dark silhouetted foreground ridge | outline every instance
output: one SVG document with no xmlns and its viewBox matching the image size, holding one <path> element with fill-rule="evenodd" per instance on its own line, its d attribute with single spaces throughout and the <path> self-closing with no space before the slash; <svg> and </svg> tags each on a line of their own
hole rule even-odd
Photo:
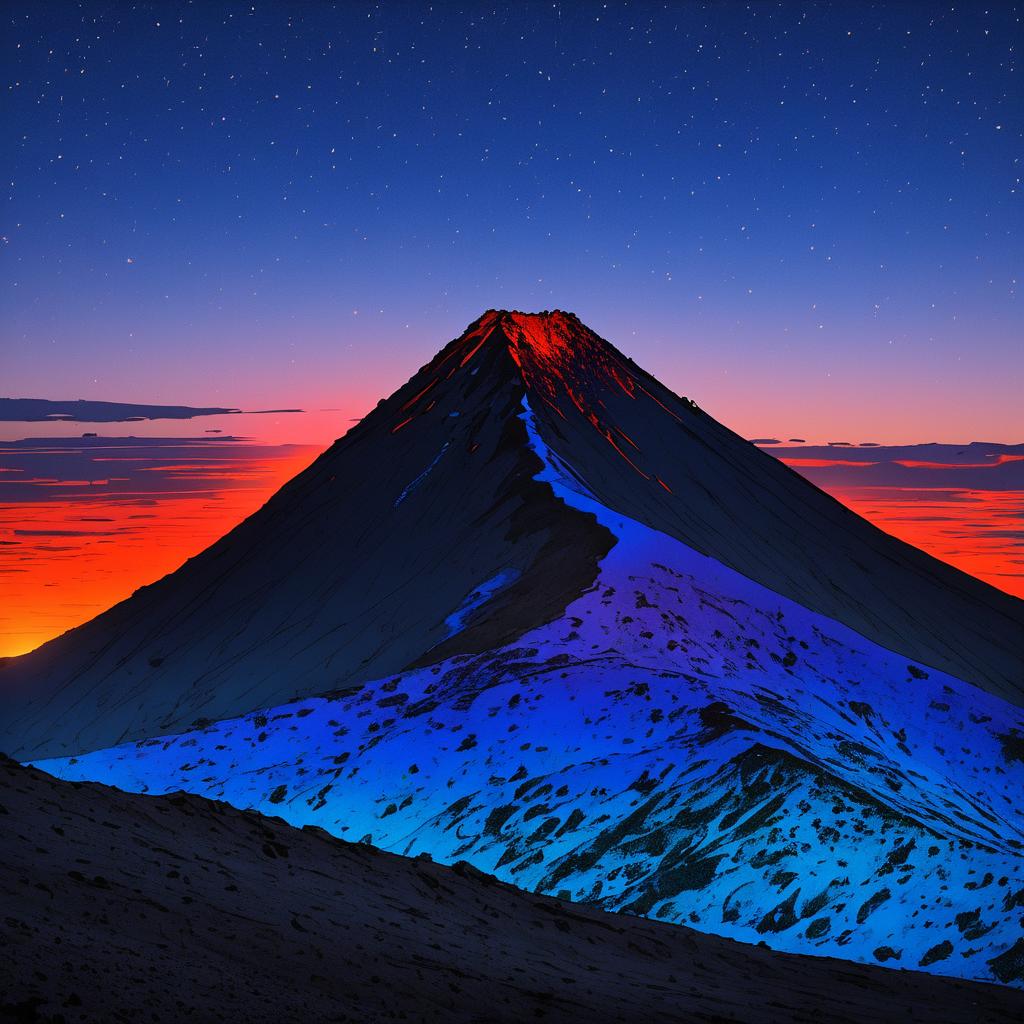
<svg viewBox="0 0 1024 1024">
<path fill-rule="evenodd" d="M 518 891 L 464 865 L 446 868 L 426 860 L 397 857 L 193 796 L 135 797 L 103 786 L 64 783 L 4 759 L 0 763 L 0 887 L 4 895 L 0 958 L 0 1020 L 24 1022 L 178 1022 L 183 1020 L 273 1022 L 347 1021 L 550 1022 L 729 1021 L 764 1024 L 914 1021 L 959 1024 L 1012 1022 L 1024 1015 L 1024 994 L 994 986 L 785 954 Z"/>
</svg>

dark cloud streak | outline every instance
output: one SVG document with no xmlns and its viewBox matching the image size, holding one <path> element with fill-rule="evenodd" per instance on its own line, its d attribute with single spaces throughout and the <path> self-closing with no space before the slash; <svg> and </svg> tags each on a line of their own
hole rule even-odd
<svg viewBox="0 0 1024 1024">
<path fill-rule="evenodd" d="M 105 423 L 168 419 L 180 420 L 206 416 L 225 415 L 240 415 L 247 412 L 238 408 L 156 405 L 84 400 L 59 401 L 30 398 L 0 398 L 0 422 L 50 422 L 55 421 L 89 423 Z M 248 414 L 269 414 L 300 413 L 301 409 L 250 410 Z"/>
</svg>

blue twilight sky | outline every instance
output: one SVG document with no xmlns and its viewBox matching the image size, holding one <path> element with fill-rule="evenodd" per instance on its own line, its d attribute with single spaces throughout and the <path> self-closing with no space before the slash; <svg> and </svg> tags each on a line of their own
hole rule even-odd
<svg viewBox="0 0 1024 1024">
<path fill-rule="evenodd" d="M 667 383 L 746 435 L 882 441 L 1024 441 L 1024 319 L 1021 308 L 1024 96 L 1020 75 L 1021 11 L 1013 4 L 610 3 L 423 4 L 421 3 L 10 3 L 2 11 L 4 183 L 0 255 L 0 394 L 61 399 L 338 408 L 358 416 L 488 307 L 570 309 Z"/>
</svg>

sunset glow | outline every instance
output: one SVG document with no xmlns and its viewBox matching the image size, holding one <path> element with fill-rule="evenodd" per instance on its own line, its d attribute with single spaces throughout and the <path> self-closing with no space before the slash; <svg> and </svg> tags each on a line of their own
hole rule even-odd
<svg viewBox="0 0 1024 1024">
<path fill-rule="evenodd" d="M 1008 593 L 1024 598 L 1024 551 L 1019 531 L 1011 532 L 1011 525 L 1020 519 L 1022 496 L 1020 492 L 902 490 L 895 488 L 834 489 L 832 495 L 855 512 L 890 534 Z"/>
<path fill-rule="evenodd" d="M 263 429 L 266 435 L 255 443 L 207 436 L 179 440 L 158 436 L 167 423 L 135 424 L 151 436 L 139 438 L 45 439 L 29 444 L 0 443 L 0 574 L 6 599 L 0 612 L 0 657 L 21 654 L 91 618 L 169 572 L 216 541 L 265 502 L 284 483 L 311 462 L 327 444 L 278 444 L 279 435 L 342 433 L 344 424 L 337 414 L 278 419 L 247 417 L 244 425 Z M 794 454 L 794 448 L 765 448 L 883 530 L 1011 594 L 1024 597 L 1024 563 L 1019 526 L 1024 492 L 1024 453 L 997 451 L 983 458 L 968 453 L 959 462 L 905 457 L 907 448 L 852 448 L 833 458 Z M 904 471 L 927 474 L 914 485 L 861 480 L 864 475 Z M 604 438 L 626 460 L 636 445 L 620 431 L 622 445 L 609 435 Z M 1002 483 L 1004 490 L 982 489 L 978 481 L 999 481 L 1007 473 L 1018 474 Z M 411 414 L 429 397 L 421 392 L 406 403 Z M 620 369 L 626 392 L 632 383 L 638 396 L 647 393 Z M 941 487 L 929 483 L 928 474 L 945 473 Z M 397 431 L 413 420 L 409 415 L 393 425 Z M 656 476 L 653 481 L 671 493 L 669 486 Z M 460 353 L 463 364 L 475 353 Z"/>
<path fill-rule="evenodd" d="M 0 609 L 0 657 L 21 654 L 89 619 L 127 597 L 139 587 L 154 582 L 203 550 L 264 503 L 275 490 L 311 462 L 318 449 L 267 447 L 264 455 L 253 445 L 233 459 L 226 454 L 194 461 L 142 466 L 137 472 L 153 476 L 152 486 L 123 488 L 116 475 L 133 456 L 122 453 L 97 458 L 111 467 L 111 477 L 82 480 L 34 479 L 28 482 L 39 497 L 15 503 L 0 501 L 0 578 L 5 596 Z M 18 471 L 12 470 L 0 477 L 0 497 L 13 483 Z"/>
</svg>

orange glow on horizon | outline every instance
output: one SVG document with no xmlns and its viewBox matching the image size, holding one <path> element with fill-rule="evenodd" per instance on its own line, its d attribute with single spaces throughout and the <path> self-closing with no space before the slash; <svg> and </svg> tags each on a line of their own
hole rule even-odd
<svg viewBox="0 0 1024 1024">
<path fill-rule="evenodd" d="M 830 494 L 853 511 L 888 533 L 1014 596 L 1024 598 L 1024 555 L 1001 535 L 1020 513 L 1021 493 L 1016 491 L 1004 492 L 913 488 L 865 488 L 828 489 Z"/>
<path fill-rule="evenodd" d="M 779 461 L 797 470 L 815 468 L 847 467 L 852 468 L 864 468 L 879 465 L 879 462 L 831 459 L 792 457 L 779 457 Z"/>
<path fill-rule="evenodd" d="M 227 533 L 314 459 L 326 444 L 285 449 L 266 445 L 267 436 L 298 429 L 291 420 L 251 417 L 244 424 L 261 428 L 261 441 L 244 450 L 231 437 L 195 439 L 192 448 L 160 435 L 138 449 L 113 438 L 99 438 L 89 449 L 89 464 L 98 466 L 96 478 L 67 480 L 56 471 L 0 467 L 0 571 L 5 599 L 0 604 L 0 657 L 23 654 L 100 613 L 173 570 Z M 1011 594 L 1024 598 L 1024 557 L 1014 530 L 1020 517 L 1022 491 L 863 485 L 849 479 L 831 484 L 810 472 L 819 469 L 866 469 L 884 463 L 849 459 L 839 450 L 835 458 L 789 455 L 780 459 L 879 528 Z M 569 381 L 552 372 L 536 395 L 562 417 L 562 392 L 612 447 L 641 476 L 671 494 L 668 483 L 642 470 L 643 452 L 620 427 L 591 412 Z M 1023 461 L 1024 456 L 1002 453 L 980 462 L 946 464 L 940 461 L 892 460 L 909 470 L 974 470 Z M 436 372 L 446 360 L 458 367 L 476 355 L 493 324 L 485 318 L 481 326 L 433 366 Z M 635 400 L 662 403 L 622 366 L 603 364 L 610 380 Z M 430 405 L 436 378 L 406 403 L 390 431 L 399 432 Z M 358 417 L 337 415 L 338 410 L 322 410 L 314 420 L 326 436 L 336 437 Z M 532 374 L 533 349 L 512 339 L 507 351 Z M 40 439 L 33 452 L 58 458 L 67 451 L 56 436 Z M 528 339 L 547 359 L 558 356 L 557 338 Z M 30 484 L 27 500 L 3 502 L 6 487 Z M 87 472 L 79 462 L 69 462 L 69 477 Z M 536 325 L 525 316 L 519 326 L 531 331 Z M 135 425 L 157 433 L 164 425 Z M 222 428 L 202 430 L 205 435 L 222 434 Z"/>
<path fill-rule="evenodd" d="M 978 463 L 947 463 L 911 460 L 894 460 L 894 464 L 909 468 L 946 469 L 961 469 L 990 468 L 1020 461 L 1024 461 L 1024 455 L 1016 455 L 1003 453 L 995 456 L 987 461 Z"/>
<path fill-rule="evenodd" d="M 4 601 L 0 611 L 0 657 L 22 654 L 92 618 L 130 596 L 139 587 L 154 582 L 205 549 L 265 503 L 271 495 L 310 463 L 319 450 L 304 448 L 294 453 L 247 464 L 244 472 L 178 464 L 175 479 L 196 482 L 196 490 L 148 491 L 141 495 L 102 492 L 105 481 L 82 482 L 97 489 L 97 495 L 49 500 L 42 494 L 37 502 L 0 504 L 0 538 L 10 553 L 2 562 Z M 57 481 L 37 481 L 42 487 Z"/>
</svg>

